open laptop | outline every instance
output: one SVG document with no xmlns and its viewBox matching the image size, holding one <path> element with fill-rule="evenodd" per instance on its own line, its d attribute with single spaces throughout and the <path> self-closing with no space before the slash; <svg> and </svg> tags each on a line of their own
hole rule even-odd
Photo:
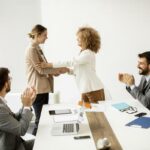
<svg viewBox="0 0 150 150">
<path fill-rule="evenodd" d="M 80 124 L 83 120 L 83 110 L 81 109 L 77 116 L 76 120 L 75 120 L 72 122 L 54 123 L 52 127 L 51 134 L 54 135 L 73 135 L 78 133 L 79 131 L 80 126 L 79 126 Z"/>
<path fill-rule="evenodd" d="M 70 123 L 54 123 L 52 127 L 51 134 L 54 135 L 73 135 L 78 133 L 79 131 L 79 123 L 74 123 L 68 122 Z"/>
</svg>

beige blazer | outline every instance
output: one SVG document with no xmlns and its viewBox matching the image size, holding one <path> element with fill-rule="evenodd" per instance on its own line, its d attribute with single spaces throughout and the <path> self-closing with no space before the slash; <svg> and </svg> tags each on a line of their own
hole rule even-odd
<svg viewBox="0 0 150 150">
<path fill-rule="evenodd" d="M 53 76 L 52 76 L 56 71 L 56 69 L 54 68 L 47 68 L 45 69 L 37 67 L 37 64 L 44 61 L 45 62 L 47 61 L 41 49 L 38 44 L 31 42 L 27 49 L 26 48 L 25 60 L 26 66 L 26 70 L 27 82 L 29 86 L 34 86 L 36 88 L 37 92 L 37 94 L 52 92 L 53 92 Z"/>
</svg>

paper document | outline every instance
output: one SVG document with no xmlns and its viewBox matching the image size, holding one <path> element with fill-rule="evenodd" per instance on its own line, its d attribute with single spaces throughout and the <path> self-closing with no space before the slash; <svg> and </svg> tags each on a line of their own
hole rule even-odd
<svg viewBox="0 0 150 150">
<path fill-rule="evenodd" d="M 121 111 L 123 111 L 129 108 L 130 106 L 126 103 L 123 102 L 121 103 L 112 104 L 113 107 Z"/>
<path fill-rule="evenodd" d="M 58 123 L 63 122 L 67 122 L 78 121 L 79 117 L 79 114 L 69 114 L 65 115 L 61 115 L 53 116 L 54 122 Z"/>
</svg>

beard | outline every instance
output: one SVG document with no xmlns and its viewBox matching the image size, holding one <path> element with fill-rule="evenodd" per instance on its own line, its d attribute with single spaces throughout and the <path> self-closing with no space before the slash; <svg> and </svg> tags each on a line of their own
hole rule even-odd
<svg viewBox="0 0 150 150">
<path fill-rule="evenodd" d="M 11 89 L 9 84 L 6 89 L 6 93 L 10 92 Z"/>
<path fill-rule="evenodd" d="M 139 74 L 142 75 L 148 75 L 149 71 L 148 68 L 143 69 L 139 67 Z"/>
</svg>

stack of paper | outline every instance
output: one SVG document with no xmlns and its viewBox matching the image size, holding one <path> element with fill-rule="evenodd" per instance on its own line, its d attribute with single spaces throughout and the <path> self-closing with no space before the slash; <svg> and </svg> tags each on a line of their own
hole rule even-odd
<svg viewBox="0 0 150 150">
<path fill-rule="evenodd" d="M 79 114 L 69 114 L 67 115 L 56 115 L 53 117 L 54 121 L 54 122 L 58 123 L 63 122 L 67 122 L 78 121 L 79 117 Z"/>
</svg>

